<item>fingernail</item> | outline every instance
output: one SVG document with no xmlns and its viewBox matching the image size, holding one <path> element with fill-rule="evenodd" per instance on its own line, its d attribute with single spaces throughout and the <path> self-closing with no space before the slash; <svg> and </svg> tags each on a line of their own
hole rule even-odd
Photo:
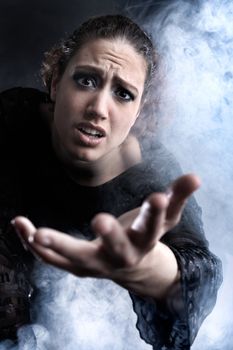
<svg viewBox="0 0 233 350">
<path fill-rule="evenodd" d="M 146 223 L 150 208 L 151 207 L 149 203 L 148 202 L 144 202 L 140 210 L 139 214 L 133 222 L 131 226 L 131 230 L 132 229 L 136 231 L 141 231 L 143 232 L 146 228 Z"/>
<path fill-rule="evenodd" d="M 34 242 L 34 238 L 35 234 L 30 234 L 28 238 L 28 241 L 30 244 Z"/>
</svg>

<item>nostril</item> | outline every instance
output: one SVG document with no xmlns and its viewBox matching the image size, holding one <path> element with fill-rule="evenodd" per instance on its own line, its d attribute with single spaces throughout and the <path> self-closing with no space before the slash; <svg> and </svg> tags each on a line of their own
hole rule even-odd
<svg viewBox="0 0 233 350">
<path fill-rule="evenodd" d="M 87 110 L 85 114 L 85 118 L 89 120 L 99 120 L 97 119 L 105 120 L 106 118 L 106 116 L 102 113 L 99 111 L 92 109 L 93 110 L 89 110 L 91 109 Z"/>
<path fill-rule="evenodd" d="M 95 110 L 91 109 L 89 110 L 87 110 L 87 115 L 91 117 L 95 117 L 99 115 L 98 114 Z"/>
</svg>

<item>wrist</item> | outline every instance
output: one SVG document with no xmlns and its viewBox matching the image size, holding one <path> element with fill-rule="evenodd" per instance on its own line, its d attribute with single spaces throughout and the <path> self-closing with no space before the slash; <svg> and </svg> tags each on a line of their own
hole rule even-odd
<svg viewBox="0 0 233 350">
<path fill-rule="evenodd" d="M 159 300 L 167 299 L 166 298 L 172 287 L 180 283 L 180 274 L 175 256 L 171 249 L 159 241 L 154 248 L 143 257 L 135 267 L 131 268 L 123 269 L 114 276 L 113 280 L 125 288 L 134 293 L 144 297 L 150 297 Z"/>
</svg>

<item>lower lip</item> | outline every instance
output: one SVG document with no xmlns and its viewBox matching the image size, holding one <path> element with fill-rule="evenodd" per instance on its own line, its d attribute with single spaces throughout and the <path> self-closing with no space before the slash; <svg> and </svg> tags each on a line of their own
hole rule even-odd
<svg viewBox="0 0 233 350">
<path fill-rule="evenodd" d="M 88 135 L 79 130 L 80 129 L 75 128 L 75 132 L 77 136 L 78 134 L 79 141 L 82 145 L 86 146 L 90 146 L 93 147 L 98 145 L 103 141 L 104 137 L 99 138 L 97 137 Z"/>
</svg>

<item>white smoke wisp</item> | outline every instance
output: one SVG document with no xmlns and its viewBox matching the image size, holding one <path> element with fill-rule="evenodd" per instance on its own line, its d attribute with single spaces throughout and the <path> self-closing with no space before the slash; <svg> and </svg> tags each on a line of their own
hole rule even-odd
<svg viewBox="0 0 233 350">
<path fill-rule="evenodd" d="M 18 335 L 19 343 L 15 346 L 12 341 L 8 340 L 0 343 L 0 350 L 61 350 L 65 349 L 70 350 L 117 350 L 121 349 L 134 350 L 152 350 L 151 346 L 141 340 L 139 333 L 135 326 L 137 321 L 137 317 L 133 310 L 131 299 L 127 291 L 109 280 L 90 278 L 78 278 L 73 275 L 42 263 L 37 263 L 33 272 L 33 278 L 36 287 L 39 292 L 32 307 L 32 323 L 20 329 Z"/>
<path fill-rule="evenodd" d="M 202 181 L 202 188 L 195 194 L 199 204 L 202 208 L 204 225 L 207 238 L 210 243 L 210 249 L 222 259 L 224 280 L 219 292 L 216 306 L 213 311 L 204 322 L 194 343 L 192 350 L 229 350 L 233 348 L 233 321 L 232 317 L 233 303 L 232 283 L 233 253 L 233 247 L 231 234 L 233 223 L 233 123 L 233 2 L 225 0 L 213 0 L 192 1 L 178 0 L 168 3 L 146 20 L 146 28 L 153 36 L 159 53 L 161 57 L 163 76 L 166 84 L 161 85 L 160 95 L 161 99 L 156 117 L 160 127 L 157 136 L 175 156 L 181 165 L 184 172 L 193 172 L 199 175 Z M 139 7 L 139 21 L 143 23 L 144 18 L 140 16 Z"/>
</svg>

